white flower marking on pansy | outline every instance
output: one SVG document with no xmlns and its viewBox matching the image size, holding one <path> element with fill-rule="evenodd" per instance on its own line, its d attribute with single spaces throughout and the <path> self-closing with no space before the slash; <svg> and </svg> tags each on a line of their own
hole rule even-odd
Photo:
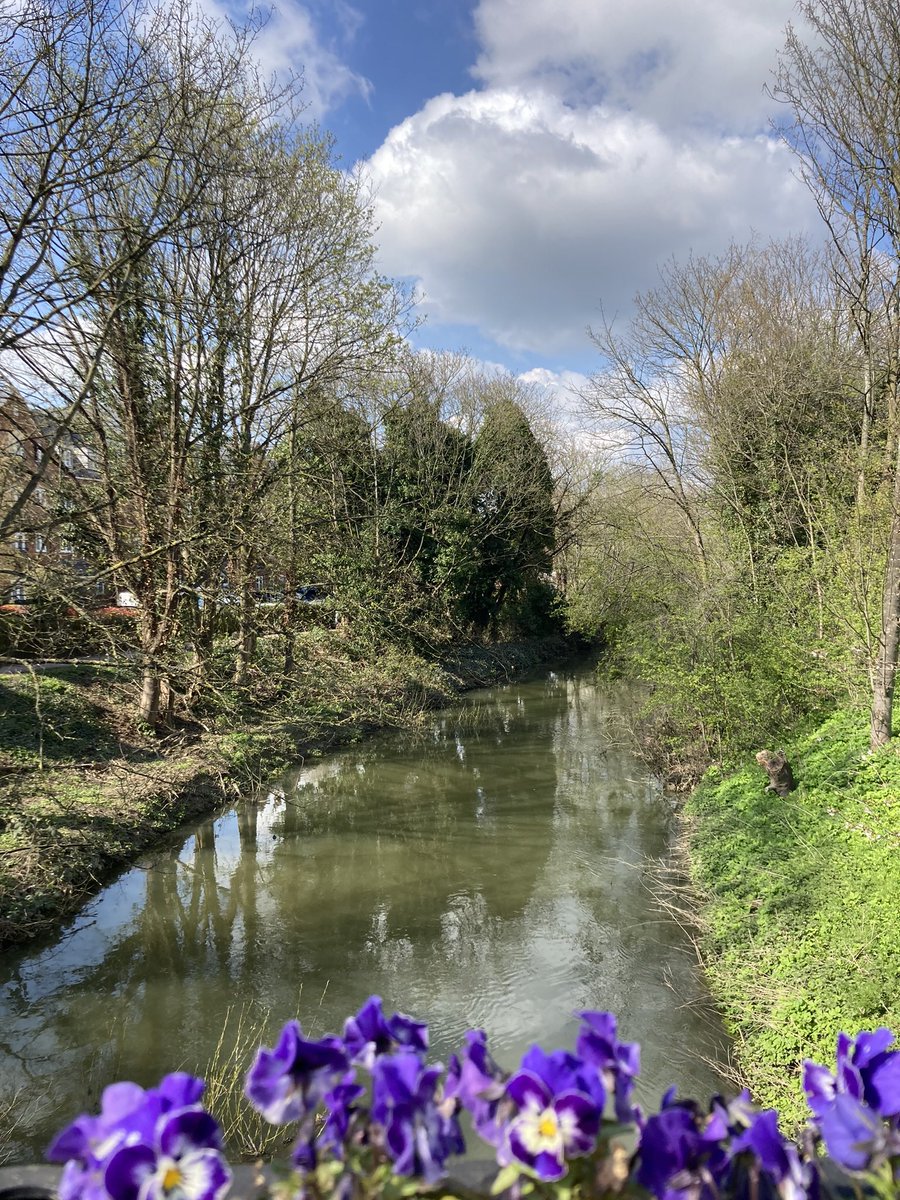
<svg viewBox="0 0 900 1200">
<path fill-rule="evenodd" d="M 156 1169 L 140 1189 L 139 1200 L 156 1195 L 165 1197 L 169 1200 L 198 1200 L 209 1195 L 211 1190 L 212 1174 L 209 1162 L 205 1156 L 197 1155 L 189 1155 L 176 1162 L 173 1158 L 162 1156 L 158 1159 Z"/>
<path fill-rule="evenodd" d="M 535 1156 L 545 1152 L 558 1156 L 562 1154 L 575 1129 L 575 1115 L 568 1111 L 558 1112 L 552 1108 L 541 1108 L 536 1102 L 532 1102 L 521 1111 L 516 1122 L 520 1139 L 528 1153 Z"/>
</svg>

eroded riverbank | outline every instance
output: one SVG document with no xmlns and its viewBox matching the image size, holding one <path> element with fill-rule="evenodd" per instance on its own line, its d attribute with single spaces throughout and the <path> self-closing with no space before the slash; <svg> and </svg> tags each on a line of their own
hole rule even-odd
<svg viewBox="0 0 900 1200">
<path fill-rule="evenodd" d="M 119 869 L 147 850 L 165 843 L 185 822 L 215 810 L 299 758 L 320 753 L 380 729 L 414 727 L 427 712 L 451 702 L 462 690 L 514 677 L 572 652 L 561 639 L 488 647 L 462 646 L 440 666 L 406 654 L 386 654 L 373 661 L 363 658 L 346 638 L 319 631 L 309 642 L 293 693 L 274 696 L 251 716 L 225 710 L 160 740 L 139 727 L 128 715 L 134 708 L 135 673 L 132 664 L 56 664 L 52 668 L 0 675 L 0 948 L 48 935 Z"/>
</svg>

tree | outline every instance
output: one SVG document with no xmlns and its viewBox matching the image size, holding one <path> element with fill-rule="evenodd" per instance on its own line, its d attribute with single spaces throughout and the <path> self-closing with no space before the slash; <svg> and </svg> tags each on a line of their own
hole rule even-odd
<svg viewBox="0 0 900 1200">
<path fill-rule="evenodd" d="M 481 549 L 478 585 L 471 600 L 477 624 L 486 624 L 496 632 L 505 606 L 511 605 L 550 574 L 556 542 L 556 514 L 554 504 L 554 481 L 545 451 L 536 438 L 525 412 L 512 396 L 504 394 L 490 403 L 476 437 L 474 468 L 478 482 L 478 520 L 475 532 Z"/>
<path fill-rule="evenodd" d="M 871 594 L 862 581 L 873 560 L 856 498 L 863 420 L 858 387 L 861 357 L 828 261 L 794 240 L 765 246 L 732 247 L 721 257 L 666 264 L 658 287 L 635 298 L 635 318 L 622 335 L 606 329 L 599 340 L 606 361 L 583 398 L 609 449 L 588 543 L 570 588 L 578 600 L 573 616 L 584 629 L 595 627 L 591 605 L 604 610 L 606 634 L 618 637 L 633 665 L 661 685 L 657 695 L 700 749 L 698 761 L 737 748 L 818 705 L 852 672 L 867 664 Z M 851 588 L 846 577 L 859 567 Z"/>
<path fill-rule="evenodd" d="M 105 227 L 102 257 L 88 249 L 99 220 L 112 218 L 106 198 L 139 176 L 160 178 L 166 163 L 173 184 L 172 132 L 192 127 L 195 141 L 202 145 L 223 90 L 234 83 L 234 66 L 245 59 L 246 36 L 239 36 L 228 67 L 214 80 L 209 68 L 217 49 L 217 28 L 197 17 L 187 0 L 163 4 L 134 0 L 24 0 L 0 7 L 0 349 L 4 368 L 30 400 L 55 407 L 53 427 L 43 459 L 25 479 L 1 478 L 0 542 L 11 534 L 66 438 L 89 390 L 108 328 L 92 301 L 101 289 L 110 295 L 113 278 L 124 278 L 149 247 L 181 221 L 190 193 L 185 186 L 154 188 L 144 198 L 145 208 L 153 207 L 152 219 L 142 227 Z M 90 345 L 82 338 L 82 360 L 78 373 L 67 370 L 69 336 L 91 320 Z M 208 70 L 202 86 L 195 86 L 204 67 Z M 188 57 L 194 60 L 194 76 L 187 68 Z M 107 323 L 116 310 L 106 305 Z"/>
<path fill-rule="evenodd" d="M 791 119 L 784 128 L 784 136 L 801 161 L 803 174 L 818 203 L 845 264 L 849 291 L 857 303 L 858 323 L 869 365 L 864 393 L 867 412 L 872 408 L 871 388 L 876 377 L 881 379 L 887 412 L 887 446 L 892 457 L 892 517 L 884 577 L 880 648 L 874 676 L 870 737 L 873 748 L 890 740 L 900 632 L 900 439 L 897 435 L 898 339 L 900 335 L 897 306 L 900 251 L 900 28 L 893 0 L 807 0 L 798 6 L 813 35 L 807 40 L 790 26 L 776 77 L 775 95 L 791 109 Z M 878 318 L 886 336 L 877 347 L 873 346 L 869 307 L 873 261 L 877 259 L 890 263 Z"/>
<path fill-rule="evenodd" d="M 248 162 L 235 152 L 240 132 L 277 116 L 283 96 L 259 87 L 244 38 L 222 39 L 216 26 L 198 17 L 187 1 L 169 8 L 170 24 L 158 30 L 148 70 L 161 110 L 167 115 L 166 138 L 152 156 L 136 156 L 127 169 L 97 182 L 86 221 L 61 236 L 58 253 L 74 264 L 86 284 L 76 320 L 66 323 L 52 362 L 57 389 L 71 388 L 80 398 L 72 422 L 94 446 L 97 480 L 85 482 L 83 517 L 109 573 L 126 585 L 138 600 L 142 673 L 140 717 L 154 726 L 169 695 L 170 651 L 184 599 L 186 546 L 199 532 L 191 523 L 191 461 L 208 383 L 205 335 L 213 319 L 207 291 L 197 289 L 197 247 L 209 233 L 210 197 L 226 178 L 238 178 L 245 188 L 253 181 Z M 145 124 L 137 118 L 126 137 L 141 145 Z"/>
</svg>

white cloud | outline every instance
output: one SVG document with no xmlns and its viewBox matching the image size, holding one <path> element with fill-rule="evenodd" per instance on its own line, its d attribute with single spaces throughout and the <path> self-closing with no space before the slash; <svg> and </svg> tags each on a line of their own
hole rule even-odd
<svg viewBox="0 0 900 1200">
<path fill-rule="evenodd" d="M 582 425 L 582 405 L 581 394 L 589 385 L 590 381 L 588 375 L 572 370 L 553 370 L 542 366 L 519 374 L 517 378 L 524 383 L 539 388 L 548 397 L 553 420 L 557 427 L 563 428 L 571 433 Z"/>
<path fill-rule="evenodd" d="M 306 107 L 306 115 L 313 120 L 320 120 L 343 100 L 355 93 L 368 97 L 371 92 L 371 83 L 348 67 L 341 54 L 342 46 L 328 45 L 323 41 L 318 24 L 309 5 L 293 0 L 277 0 L 269 8 L 261 9 L 256 0 L 201 0 L 202 9 L 212 17 L 223 22 L 233 20 L 240 24 L 257 21 L 263 12 L 262 26 L 253 43 L 253 52 L 264 74 L 283 77 L 302 69 L 303 79 L 302 99 Z M 341 31 L 343 44 L 351 41 L 362 20 L 361 14 L 345 0 L 335 0 L 334 17 Z"/>
<path fill-rule="evenodd" d="M 571 370 L 553 370 L 542 366 L 519 374 L 518 377 L 523 383 L 535 385 L 564 397 L 577 397 L 590 383 L 589 377 L 583 373 Z"/>
<path fill-rule="evenodd" d="M 720 251 L 730 239 L 746 240 L 752 231 L 765 237 L 814 223 L 813 209 L 802 186 L 792 177 L 790 154 L 769 135 L 723 136 L 708 130 L 673 133 L 651 118 L 603 104 L 575 105 L 548 90 L 494 85 L 462 96 L 439 95 L 394 129 L 368 164 L 375 186 L 381 262 L 386 272 L 419 279 L 433 321 L 477 325 L 506 348 L 559 354 L 585 349 L 585 326 L 598 321 L 601 304 L 608 317 L 628 309 L 634 292 L 654 284 L 658 264 L 669 257 Z M 542 7 L 542 1 L 523 2 L 517 12 Z"/>
<path fill-rule="evenodd" d="M 765 126 L 769 107 L 762 87 L 769 80 L 788 20 L 798 21 L 792 0 L 609 0 L 480 0 L 474 13 L 482 49 L 475 74 L 487 87 L 517 87 L 536 83 L 572 104 L 603 102 L 653 119 L 664 128 L 695 122 L 734 132 L 756 131 Z"/>
</svg>

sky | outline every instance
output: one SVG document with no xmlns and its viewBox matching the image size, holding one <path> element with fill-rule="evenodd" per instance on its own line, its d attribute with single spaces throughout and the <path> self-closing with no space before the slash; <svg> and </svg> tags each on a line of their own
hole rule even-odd
<svg viewBox="0 0 900 1200">
<path fill-rule="evenodd" d="M 303 69 L 308 116 L 334 135 L 340 166 L 361 169 L 372 184 L 379 266 L 385 274 L 414 283 L 426 321 L 414 336 L 417 345 L 466 351 L 531 380 L 564 390 L 601 366 L 587 330 L 605 320 L 626 322 L 636 293 L 653 287 L 666 259 L 724 252 L 730 242 L 800 233 L 822 236 L 814 206 L 772 124 L 780 109 L 765 93 L 789 21 L 796 20 L 792 0 L 278 0 L 256 45 L 264 67 Z M 251 0 L 206 0 L 206 6 L 246 17 Z"/>
</svg>

